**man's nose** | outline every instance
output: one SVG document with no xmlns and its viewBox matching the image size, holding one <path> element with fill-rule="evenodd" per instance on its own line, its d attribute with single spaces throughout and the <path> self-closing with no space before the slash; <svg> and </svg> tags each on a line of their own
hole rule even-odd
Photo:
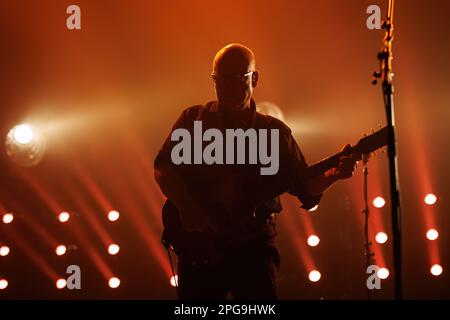
<svg viewBox="0 0 450 320">
<path fill-rule="evenodd" d="M 246 87 L 245 86 L 243 83 L 237 81 L 229 80 L 225 80 L 224 82 L 219 85 L 220 89 L 224 91 L 232 91 L 241 90 Z"/>
</svg>

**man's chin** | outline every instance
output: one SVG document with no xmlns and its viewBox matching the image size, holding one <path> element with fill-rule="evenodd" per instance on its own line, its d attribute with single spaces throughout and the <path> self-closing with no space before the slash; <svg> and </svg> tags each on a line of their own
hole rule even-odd
<svg viewBox="0 0 450 320">
<path fill-rule="evenodd" d="M 223 100 L 219 100 L 219 104 L 223 107 L 227 109 L 238 110 L 242 107 L 243 103 L 242 101 L 233 99 L 221 99 Z"/>
</svg>

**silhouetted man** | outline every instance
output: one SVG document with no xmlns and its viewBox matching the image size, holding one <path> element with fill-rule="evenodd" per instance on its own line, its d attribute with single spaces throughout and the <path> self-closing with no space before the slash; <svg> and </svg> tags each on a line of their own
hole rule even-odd
<svg viewBox="0 0 450 320">
<path fill-rule="evenodd" d="M 172 130 L 184 129 L 194 135 L 194 121 L 201 121 L 203 130 L 217 129 L 224 133 L 228 129 L 277 130 L 279 141 L 270 141 L 270 145 L 277 142 L 279 150 L 265 146 L 267 150 L 277 150 L 279 158 L 279 166 L 275 175 L 261 175 L 261 164 L 250 163 L 230 164 L 221 163 L 205 164 L 174 164 L 172 152 L 178 141 L 169 135 L 155 161 L 155 178 L 167 199 L 163 209 L 167 214 L 163 216 L 164 228 L 163 241 L 176 252 L 178 257 L 178 291 L 181 299 L 224 299 L 229 291 L 237 299 L 277 299 L 276 284 L 276 274 L 281 260 L 275 245 L 276 231 L 275 227 L 276 213 L 282 211 L 279 195 L 288 192 L 298 197 L 306 210 L 319 203 L 323 191 L 336 181 L 352 176 L 358 155 L 341 157 L 339 165 L 314 178 L 306 178 L 307 163 L 288 127 L 280 120 L 257 112 L 252 93 L 258 82 L 258 73 L 255 68 L 255 57 L 250 49 L 240 44 L 230 44 L 221 49 L 214 58 L 212 75 L 218 100 L 185 109 Z M 250 157 L 251 147 L 246 152 L 246 159 Z M 183 151 L 198 150 L 193 146 Z M 202 140 L 202 147 L 209 144 Z"/>
</svg>

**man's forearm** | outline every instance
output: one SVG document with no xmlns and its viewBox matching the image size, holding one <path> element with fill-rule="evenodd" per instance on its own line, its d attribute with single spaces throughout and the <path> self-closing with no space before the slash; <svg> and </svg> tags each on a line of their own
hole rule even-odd
<svg viewBox="0 0 450 320">
<path fill-rule="evenodd" d="M 307 193 L 313 196 L 322 194 L 322 193 L 336 181 L 339 179 L 334 175 L 334 171 L 330 170 L 320 175 L 307 180 L 305 183 L 305 186 Z"/>
</svg>

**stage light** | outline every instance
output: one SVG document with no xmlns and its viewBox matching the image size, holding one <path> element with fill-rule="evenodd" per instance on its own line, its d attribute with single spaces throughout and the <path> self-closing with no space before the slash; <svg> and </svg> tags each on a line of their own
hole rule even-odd
<svg viewBox="0 0 450 320">
<path fill-rule="evenodd" d="M 430 269 L 431 274 L 435 276 L 438 276 L 442 274 L 443 270 L 442 266 L 438 264 L 434 264 Z"/>
<path fill-rule="evenodd" d="M 384 198 L 383 198 L 379 196 L 377 197 L 373 200 L 373 203 L 374 207 L 378 208 L 382 208 L 385 204 L 385 202 Z"/>
<path fill-rule="evenodd" d="M 21 124 L 12 128 L 7 135 L 5 143 L 7 155 L 15 162 L 23 166 L 32 166 L 37 164 L 42 158 L 45 152 L 46 143 L 42 134 L 32 126 L 27 124 Z"/>
<path fill-rule="evenodd" d="M 120 251 L 120 247 L 116 244 L 112 244 L 110 245 L 109 245 L 108 249 L 108 253 L 111 255 L 115 255 Z"/>
<path fill-rule="evenodd" d="M 3 290 L 7 288 L 8 286 L 8 281 L 5 279 L 0 279 L 0 290 Z"/>
<path fill-rule="evenodd" d="M 317 210 L 318 209 L 318 205 L 315 206 L 308 210 L 309 212 L 313 212 Z"/>
<path fill-rule="evenodd" d="M 315 235 L 312 235 L 308 237 L 307 242 L 309 246 L 314 247 L 318 245 L 320 241 L 320 238 L 319 237 Z"/>
<path fill-rule="evenodd" d="M 26 124 L 20 124 L 22 125 L 18 125 L 12 129 L 13 131 L 13 137 L 16 142 L 20 144 L 27 144 L 31 142 L 33 138 L 33 132 L 32 127 Z"/>
<path fill-rule="evenodd" d="M 66 279 L 61 278 L 56 281 L 56 286 L 58 289 L 62 289 L 66 287 L 67 282 Z"/>
<path fill-rule="evenodd" d="M 10 251 L 9 247 L 7 246 L 3 246 L 1 247 L 0 248 L 0 256 L 4 256 L 3 257 L 8 255 Z"/>
<path fill-rule="evenodd" d="M 376 242 L 380 244 L 383 244 L 387 242 L 388 238 L 387 234 L 383 232 L 378 232 L 375 237 Z"/>
<path fill-rule="evenodd" d="M 432 205 L 436 203 L 437 199 L 436 195 L 435 195 L 431 193 L 430 193 L 426 195 L 424 199 L 424 202 L 429 205 Z"/>
<path fill-rule="evenodd" d="M 434 229 L 429 229 L 426 234 L 427 239 L 432 240 L 432 241 L 437 239 L 439 235 L 438 231 Z"/>
<path fill-rule="evenodd" d="M 379 269 L 377 273 L 378 278 L 383 279 L 384 279 L 388 278 L 389 274 L 389 270 L 386 268 L 383 267 Z"/>
<path fill-rule="evenodd" d="M 321 273 L 319 271 L 315 270 L 314 270 L 309 273 L 309 279 L 311 282 L 315 282 L 319 281 L 321 277 Z"/>
<path fill-rule="evenodd" d="M 170 282 L 171 286 L 176 287 L 178 286 L 178 275 L 174 275 L 176 276 L 172 276 L 170 280 Z"/>
<path fill-rule="evenodd" d="M 118 220 L 120 216 L 119 212 L 114 210 L 113 210 L 108 213 L 108 219 L 113 222 Z"/>
<path fill-rule="evenodd" d="M 114 288 L 116 288 L 120 286 L 120 279 L 119 279 L 116 277 L 111 277 L 109 280 L 108 285 L 109 283 L 109 287 Z"/>
<path fill-rule="evenodd" d="M 5 214 L 4 214 L 2 219 L 3 223 L 8 224 L 12 222 L 14 218 L 14 215 L 11 213 L 7 213 Z"/>
<path fill-rule="evenodd" d="M 55 249 L 57 255 L 60 256 L 65 254 L 67 250 L 66 246 L 64 245 L 59 245 L 56 249 L 56 251 Z"/>
<path fill-rule="evenodd" d="M 61 212 L 58 217 L 59 221 L 62 223 L 63 223 L 67 222 L 70 218 L 70 214 L 67 212 Z"/>
</svg>

